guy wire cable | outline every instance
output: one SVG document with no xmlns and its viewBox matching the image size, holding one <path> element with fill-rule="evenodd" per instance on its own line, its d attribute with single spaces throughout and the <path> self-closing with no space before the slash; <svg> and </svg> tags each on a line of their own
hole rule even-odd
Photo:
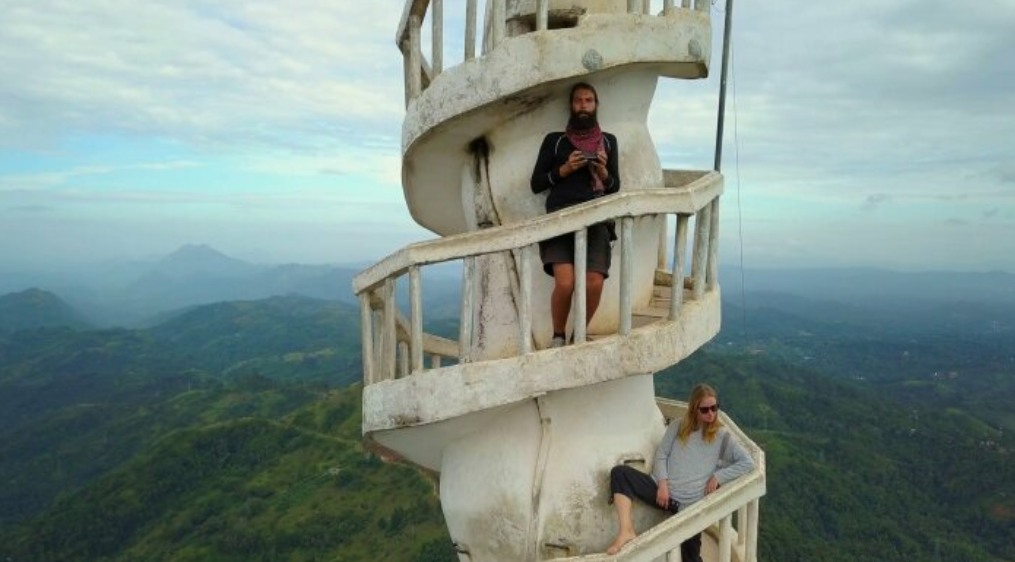
<svg viewBox="0 0 1015 562">
<path fill-rule="evenodd" d="M 739 251 L 741 282 L 742 316 L 742 335 L 746 349 L 748 342 L 747 335 L 746 288 L 744 266 L 744 251 L 743 218 L 741 199 L 741 175 L 739 161 L 738 115 L 737 106 L 737 85 L 735 55 L 735 45 L 731 39 L 730 45 L 731 53 L 732 95 L 733 101 L 734 129 L 735 161 L 737 188 L 738 230 L 740 246 Z"/>
<path fill-rule="evenodd" d="M 737 182 L 737 199 L 740 273 L 741 277 L 741 327 L 744 349 L 748 346 L 746 302 L 746 289 L 744 265 L 743 222 L 741 195 L 739 156 L 738 118 L 736 94 L 736 83 L 735 46 L 732 35 L 730 18 L 727 14 L 728 9 L 720 9 L 718 0 L 711 0 L 712 9 L 718 14 L 725 16 L 726 24 L 724 30 L 724 51 L 727 44 L 729 46 L 730 72 L 732 79 L 732 89 L 734 124 L 735 163 Z M 720 113 L 718 123 L 720 138 L 725 107 L 724 98 L 725 84 L 721 85 Z M 721 144 L 717 141 L 715 170 L 719 170 L 722 149 Z M 723 82 L 725 82 L 726 73 L 725 62 L 726 58 L 724 55 Z M 727 0 L 727 8 L 732 8 L 732 0 Z"/>
</svg>

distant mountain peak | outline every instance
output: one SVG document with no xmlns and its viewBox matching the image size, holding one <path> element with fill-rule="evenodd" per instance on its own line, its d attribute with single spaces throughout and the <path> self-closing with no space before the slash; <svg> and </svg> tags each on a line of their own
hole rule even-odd
<svg viewBox="0 0 1015 562">
<path fill-rule="evenodd" d="M 0 295 L 0 331 L 11 331 L 43 327 L 66 326 L 83 329 L 86 325 L 77 312 L 55 294 L 51 292 L 37 288 L 30 288 L 20 292 Z"/>
<path fill-rule="evenodd" d="M 208 245 L 203 244 L 184 244 L 160 260 L 163 263 L 170 261 L 183 260 L 208 259 L 229 260 L 242 261 L 231 257 Z"/>
<path fill-rule="evenodd" d="M 255 270 L 260 269 L 256 265 L 227 255 L 206 244 L 186 244 L 161 259 L 155 269 L 162 273 L 167 273 L 175 276 L 208 275 L 208 274 L 230 276 L 248 274 Z"/>
</svg>

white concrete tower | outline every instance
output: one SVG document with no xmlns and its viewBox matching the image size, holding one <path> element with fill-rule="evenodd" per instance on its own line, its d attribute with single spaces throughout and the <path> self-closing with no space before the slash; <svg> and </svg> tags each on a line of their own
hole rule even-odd
<svg viewBox="0 0 1015 562">
<path fill-rule="evenodd" d="M 607 504 L 609 468 L 623 462 L 648 470 L 665 422 L 681 415 L 685 405 L 655 398 L 653 374 L 687 357 L 716 334 L 720 326 L 717 238 L 722 176 L 717 172 L 662 170 L 646 123 L 658 78 L 698 79 L 708 74 L 712 41 L 709 1 L 604 0 L 486 0 L 482 53 L 477 55 L 477 0 L 465 0 L 465 51 L 460 62 L 443 60 L 444 0 L 408 0 L 395 41 L 404 54 L 407 111 L 403 127 L 403 189 L 413 218 L 442 238 L 407 246 L 359 274 L 353 284 L 362 306 L 364 382 L 363 432 L 366 443 L 389 458 L 411 463 L 439 478 L 441 504 L 461 561 L 504 562 L 558 559 L 677 560 L 680 542 L 705 529 L 706 559 L 756 561 L 758 499 L 765 493 L 765 456 L 728 417 L 723 417 L 756 459 L 755 470 L 665 522 L 650 507 L 636 510 L 638 537 L 613 558 L 602 554 L 616 532 L 612 508 Z M 600 94 L 599 121 L 619 142 L 622 192 L 548 215 L 544 211 L 545 194 L 533 195 L 528 184 L 542 136 L 566 125 L 570 87 L 581 80 L 593 84 Z M 588 330 L 574 321 L 575 345 L 545 350 L 551 333 L 548 302 L 553 280 L 543 273 L 536 249 L 538 242 L 573 231 L 577 250 L 584 248 L 588 226 L 615 219 L 619 236 L 602 302 Z M 421 267 L 454 260 L 464 263 L 459 341 L 423 333 Z M 584 252 L 576 251 L 576 286 L 572 318 L 585 317 Z M 394 302 L 394 283 L 408 276 L 411 306 L 404 314 Z M 420 35 L 424 24 L 431 26 L 432 44 L 425 50 Z"/>
</svg>

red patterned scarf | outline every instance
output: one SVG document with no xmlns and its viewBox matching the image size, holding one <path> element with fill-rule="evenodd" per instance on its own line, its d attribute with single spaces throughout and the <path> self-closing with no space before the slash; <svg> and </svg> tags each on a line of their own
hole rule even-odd
<svg viewBox="0 0 1015 562">
<path fill-rule="evenodd" d="M 604 150 L 604 137 L 600 126 L 597 124 L 587 129 L 578 129 L 568 125 L 566 129 L 566 135 L 571 144 L 577 149 L 583 152 L 589 152 L 598 153 Z M 592 189 L 598 195 L 602 193 L 604 189 L 603 183 L 596 174 L 590 170 L 590 175 L 592 179 L 591 184 Z"/>
</svg>

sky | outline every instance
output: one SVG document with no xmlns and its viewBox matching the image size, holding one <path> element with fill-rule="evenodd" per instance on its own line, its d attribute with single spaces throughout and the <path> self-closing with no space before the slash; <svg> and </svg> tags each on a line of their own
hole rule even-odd
<svg viewBox="0 0 1015 562">
<path fill-rule="evenodd" d="M 400 130 L 404 109 L 401 55 L 394 42 L 402 1 L 217 0 L 0 0 L 0 266 L 21 267 L 159 257 L 184 244 L 208 244 L 235 257 L 263 263 L 370 262 L 432 234 L 413 223 L 404 204 L 400 182 Z M 733 55 L 723 168 L 726 178 L 721 235 L 723 261 L 754 267 L 876 266 L 900 270 L 1015 270 L 1015 32 L 1015 1 L 855 0 L 848 2 L 737 2 L 734 8 Z M 712 164 L 718 96 L 723 4 L 713 5 L 713 75 L 701 81 L 660 81 L 648 125 L 665 168 L 708 169 Z M 464 0 L 445 0 L 445 68 L 461 62 Z"/>
</svg>

